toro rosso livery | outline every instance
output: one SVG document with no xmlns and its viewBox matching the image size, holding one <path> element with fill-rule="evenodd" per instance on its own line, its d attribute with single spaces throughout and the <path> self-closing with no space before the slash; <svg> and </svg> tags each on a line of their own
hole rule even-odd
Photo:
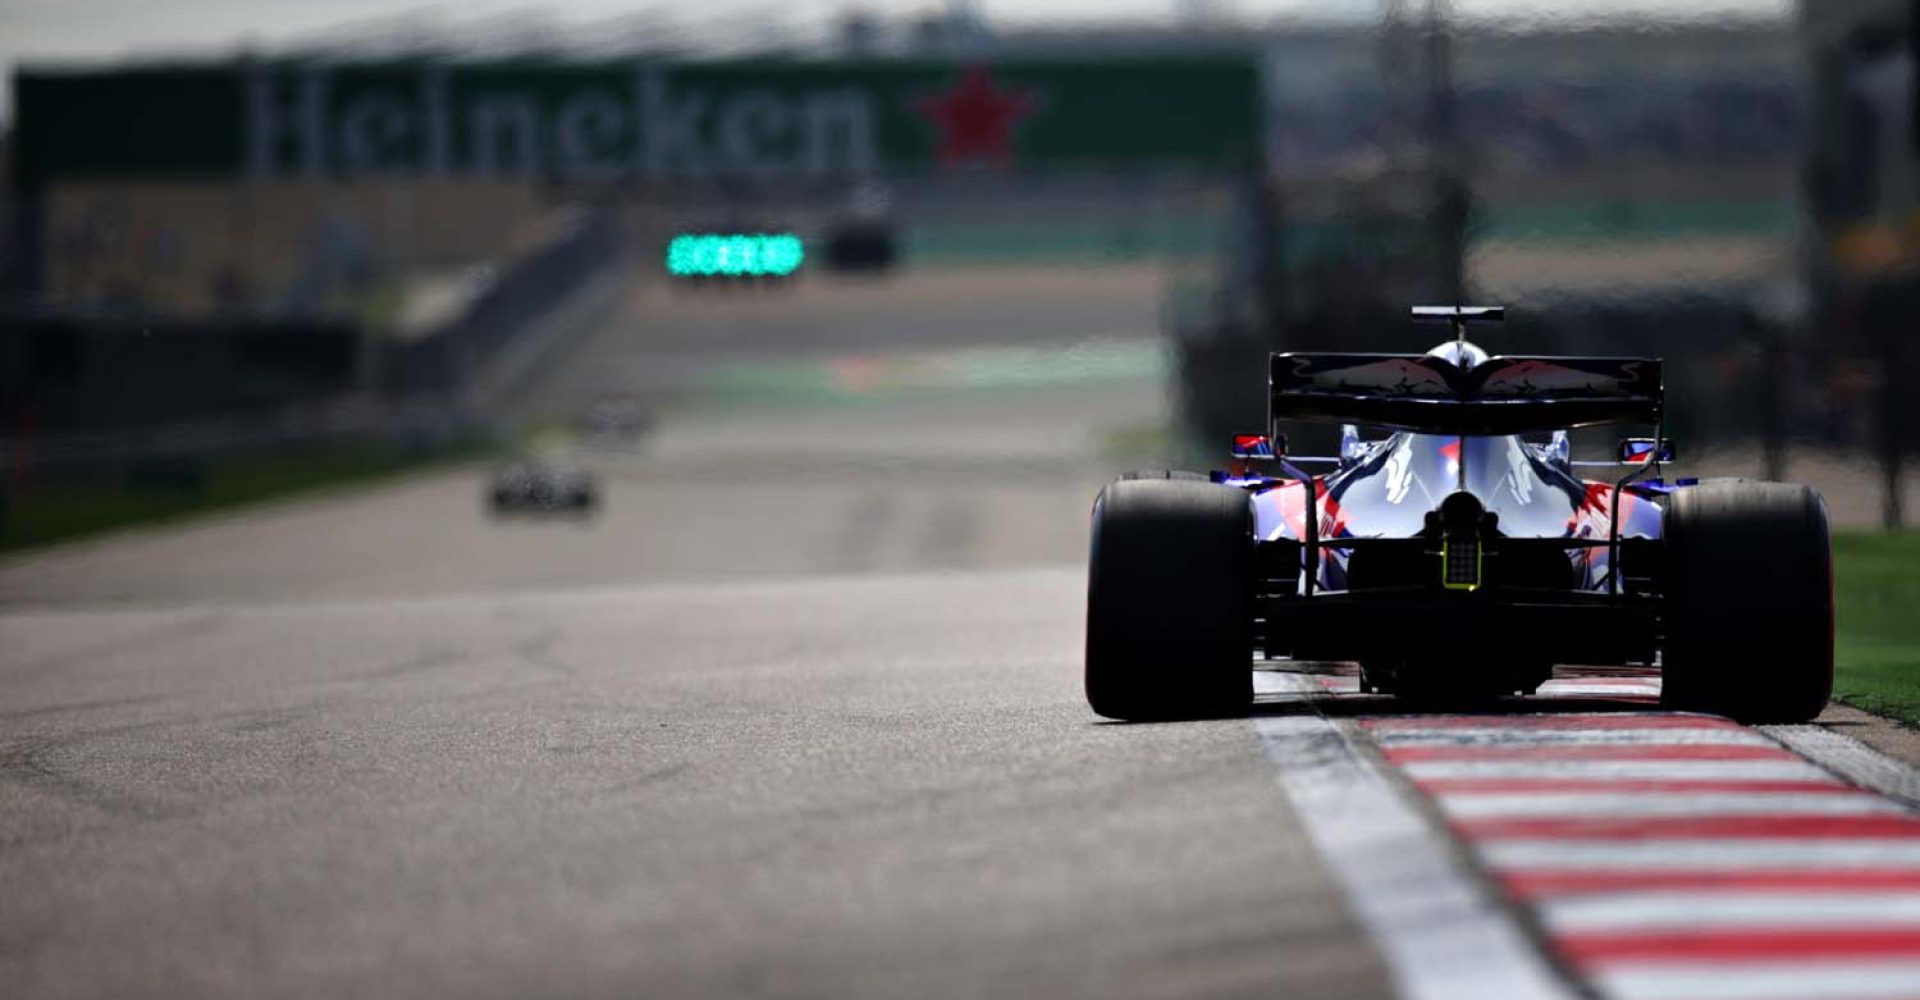
<svg viewBox="0 0 1920 1000">
<path fill-rule="evenodd" d="M 1419 698 L 1530 694 L 1558 664 L 1659 666 L 1666 705 L 1763 721 L 1809 720 L 1824 707 L 1832 686 L 1831 553 L 1824 504 L 1814 490 L 1796 484 L 1661 478 L 1674 449 L 1659 433 L 1665 406 L 1657 358 L 1491 357 L 1464 337 L 1467 322 L 1501 318 L 1498 308 L 1416 308 L 1416 316 L 1452 322 L 1456 338 L 1421 356 L 1283 353 L 1271 356 L 1268 432 L 1236 436 L 1231 473 L 1130 473 L 1103 489 L 1094 507 L 1085 680 L 1093 709 L 1116 719 L 1170 718 L 1243 712 L 1251 702 L 1251 658 L 1358 662 L 1364 691 Z M 1648 425 L 1652 438 L 1626 438 L 1608 461 L 1574 461 L 1567 431 L 1610 422 Z M 1287 420 L 1343 423 L 1340 455 L 1321 459 L 1288 456 L 1281 428 Z"/>
</svg>

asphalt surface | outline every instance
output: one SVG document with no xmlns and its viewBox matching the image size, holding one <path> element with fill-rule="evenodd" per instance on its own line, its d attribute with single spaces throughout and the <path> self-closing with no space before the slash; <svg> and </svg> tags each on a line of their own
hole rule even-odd
<svg viewBox="0 0 1920 1000">
<path fill-rule="evenodd" d="M 632 391 L 660 405 L 658 427 L 636 451 L 589 454 L 606 490 L 596 519 L 490 519 L 480 506 L 486 469 L 461 469 L 50 550 L 0 564 L 0 996 L 1379 996 L 1389 992 L 1380 960 L 1300 828 L 1244 720 L 1158 726 L 1105 725 L 1087 712 L 1078 686 L 1084 533 L 1092 491 L 1129 457 L 1113 435 L 1158 421 L 1166 407 L 1157 382 L 1125 372 L 1078 382 L 1041 363 L 1017 386 L 953 375 L 1032 363 L 1000 347 L 1150 345 L 1159 290 L 1150 272 L 950 275 L 768 298 L 672 296 L 649 290 L 542 373 L 523 406 L 529 419 L 560 419 L 600 392 Z M 710 374 L 774 359 L 793 363 L 774 379 L 809 388 L 792 396 L 702 395 Z M 813 369 L 856 375 L 820 388 Z"/>
<path fill-rule="evenodd" d="M 1284 807 L 1242 721 L 1151 728 L 1098 725 L 1075 687 L 1077 575 L 1064 571 L 1012 571 L 968 577 L 874 577 L 387 601 L 34 613 L 8 617 L 6 740 L 0 784 L 0 975 L 13 995 L 898 996 L 1380 994 L 1374 962 Z"/>
<path fill-rule="evenodd" d="M 734 296 L 638 290 L 539 364 L 514 409 L 529 423 L 563 425 L 609 393 L 643 403 L 655 418 L 644 438 L 583 449 L 603 491 L 595 517 L 490 517 L 479 465 L 259 507 L 217 519 L 127 532 L 0 561 L 0 997 L 700 997 L 1669 996 L 1674 982 L 1754 995 L 1878 988 L 1920 969 L 1920 932 L 1882 932 L 1879 913 L 1920 913 L 1920 818 L 1840 782 L 1852 759 L 1910 807 L 1915 772 L 1855 745 L 1817 767 L 1793 755 L 1836 740 L 1828 730 L 1765 734 L 1702 718 L 1652 718 L 1657 679 L 1570 677 L 1529 715 L 1390 721 L 1406 708 L 1352 694 L 1353 678 L 1259 675 L 1276 694 L 1248 719 L 1129 727 L 1091 716 L 1079 690 L 1086 531 L 1091 496 L 1116 470 L 1165 464 L 1152 430 L 1167 417 L 1153 272 L 966 271 Z M 1793 771 L 1828 813 L 1839 794 L 1883 840 L 1839 845 L 1889 860 L 1883 895 L 1820 904 L 1856 924 L 1801 927 L 1762 944 L 1797 980 L 1726 962 L 1758 953 L 1742 908 L 1710 892 L 1613 900 L 1491 897 L 1519 830 L 1571 838 L 1533 847 L 1564 881 L 1600 877 L 1576 858 L 1619 854 L 1601 835 L 1656 843 L 1670 816 L 1623 820 L 1614 813 L 1689 808 L 1699 829 L 1735 829 L 1714 796 L 1647 797 L 1639 786 L 1562 787 L 1581 768 L 1698 784 L 1691 772 Z M 1698 970 L 1635 966 L 1635 949 L 1672 947 L 1677 925 L 1722 935 L 1692 942 Z M 1825 721 L 1913 762 L 1913 734 L 1836 710 Z M 1834 936 L 1879 962 L 1878 979 L 1830 959 Z M 1828 820 L 1823 813 L 1768 818 L 1774 839 Z M 1483 822 L 1452 840 L 1432 820 L 1464 808 Z M 1594 920 L 1628 920 L 1639 937 L 1595 939 Z M 1749 831 L 1704 853 L 1739 857 Z M 1834 843 L 1794 843 L 1788 853 L 1815 857 Z"/>
</svg>

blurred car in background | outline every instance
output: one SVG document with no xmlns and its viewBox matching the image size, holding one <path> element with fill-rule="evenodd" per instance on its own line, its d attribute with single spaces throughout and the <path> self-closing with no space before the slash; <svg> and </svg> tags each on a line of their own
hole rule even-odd
<svg viewBox="0 0 1920 1000">
<path fill-rule="evenodd" d="M 896 235 L 893 225 L 885 220 L 849 218 L 835 222 L 826 232 L 822 252 L 825 266 L 833 271 L 878 274 L 893 270 L 899 257 Z"/>
<path fill-rule="evenodd" d="M 834 271 L 879 274 L 891 271 L 899 261 L 897 227 L 893 218 L 892 197 L 883 185 L 869 181 L 857 186 L 848 199 L 848 204 L 827 225 L 822 235 L 820 253 L 826 268 Z"/>
<path fill-rule="evenodd" d="M 491 481 L 489 501 L 491 511 L 497 515 L 517 513 L 590 513 L 598 504 L 598 486 L 589 472 L 562 459 L 550 458 L 528 458 L 515 461 L 497 470 Z"/>
</svg>

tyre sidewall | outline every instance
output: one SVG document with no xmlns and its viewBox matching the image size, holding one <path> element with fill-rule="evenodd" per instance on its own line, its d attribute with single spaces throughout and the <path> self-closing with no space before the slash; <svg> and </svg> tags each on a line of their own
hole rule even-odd
<svg viewBox="0 0 1920 1000">
<path fill-rule="evenodd" d="M 1086 662 L 1086 694 L 1095 711 L 1112 718 L 1143 719 L 1243 714 L 1251 700 L 1252 569 L 1252 512 L 1246 493 L 1230 487 L 1179 479 L 1118 480 L 1103 490 L 1095 504 L 1089 578 Z"/>
</svg>

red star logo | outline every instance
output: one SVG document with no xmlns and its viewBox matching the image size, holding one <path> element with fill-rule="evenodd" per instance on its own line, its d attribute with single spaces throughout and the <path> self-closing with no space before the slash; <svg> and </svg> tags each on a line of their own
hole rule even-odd
<svg viewBox="0 0 1920 1000">
<path fill-rule="evenodd" d="M 945 91 L 916 99 L 915 108 L 939 130 L 937 157 L 942 166 L 951 167 L 971 163 L 985 163 L 997 166 L 1010 166 L 1014 154 L 1013 133 L 1019 121 L 1039 109 L 1041 102 L 1031 90 L 1001 90 L 985 67 L 975 66 L 965 69 L 960 79 Z"/>
</svg>

